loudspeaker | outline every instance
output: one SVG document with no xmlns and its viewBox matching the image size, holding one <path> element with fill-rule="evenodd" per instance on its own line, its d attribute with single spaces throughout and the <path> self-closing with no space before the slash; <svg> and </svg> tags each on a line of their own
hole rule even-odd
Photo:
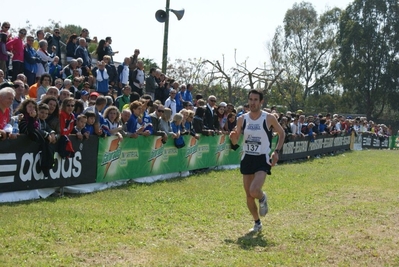
<svg viewBox="0 0 399 267">
<path fill-rule="evenodd" d="M 167 14 L 166 11 L 159 9 L 161 10 L 158 10 L 155 14 L 156 20 L 161 23 L 165 22 L 167 18 Z"/>
<path fill-rule="evenodd" d="M 178 20 L 182 20 L 181 19 L 183 16 L 185 11 L 184 9 L 180 10 L 174 10 L 170 9 L 171 12 L 175 14 L 178 19 Z"/>
<path fill-rule="evenodd" d="M 162 10 L 158 10 L 155 14 L 156 20 L 161 23 L 165 22 L 167 18 L 168 15 L 167 12 L 161 9 Z M 180 10 L 177 10 L 169 9 L 171 12 L 175 14 L 178 20 L 181 20 L 184 15 L 185 10 L 184 9 Z"/>
</svg>

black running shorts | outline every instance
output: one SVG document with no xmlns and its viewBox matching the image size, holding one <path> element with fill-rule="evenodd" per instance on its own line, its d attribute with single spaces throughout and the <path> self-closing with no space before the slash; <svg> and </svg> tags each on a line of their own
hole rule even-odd
<svg viewBox="0 0 399 267">
<path fill-rule="evenodd" d="M 252 174 L 254 174 L 259 171 L 263 171 L 270 175 L 271 173 L 271 165 L 267 163 L 265 154 L 257 155 L 251 155 L 245 154 L 244 158 L 241 160 L 240 167 L 241 174 L 247 175 Z"/>
</svg>

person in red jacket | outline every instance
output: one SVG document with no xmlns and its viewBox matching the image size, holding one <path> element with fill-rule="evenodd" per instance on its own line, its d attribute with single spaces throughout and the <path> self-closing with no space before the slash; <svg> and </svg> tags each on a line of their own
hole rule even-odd
<svg viewBox="0 0 399 267">
<path fill-rule="evenodd" d="M 12 61 L 12 81 L 17 80 L 17 75 L 21 73 L 24 73 L 24 44 L 23 42 L 27 33 L 26 29 L 20 29 L 19 32 L 18 37 L 11 40 L 7 42 L 6 47 L 8 51 L 12 52 L 13 56 Z"/>
<path fill-rule="evenodd" d="M 63 158 L 74 157 L 74 150 L 68 136 L 71 134 L 74 128 L 74 122 L 75 118 L 73 113 L 75 104 L 75 99 L 70 97 L 64 99 L 61 105 L 61 109 L 59 117 L 60 127 L 60 139 L 58 145 L 58 151 L 59 155 Z"/>
</svg>

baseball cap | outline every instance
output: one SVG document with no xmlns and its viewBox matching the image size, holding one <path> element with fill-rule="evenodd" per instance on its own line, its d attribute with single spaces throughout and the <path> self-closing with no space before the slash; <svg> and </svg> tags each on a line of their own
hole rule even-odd
<svg viewBox="0 0 399 267">
<path fill-rule="evenodd" d="M 92 92 L 91 94 L 90 92 L 90 97 L 93 96 L 99 97 L 101 95 L 97 92 Z"/>
<path fill-rule="evenodd" d="M 222 102 L 217 106 L 225 107 L 228 105 L 224 102 Z"/>
<path fill-rule="evenodd" d="M 86 96 L 90 94 L 86 91 L 86 90 L 82 90 L 81 93 L 82 96 Z"/>
</svg>

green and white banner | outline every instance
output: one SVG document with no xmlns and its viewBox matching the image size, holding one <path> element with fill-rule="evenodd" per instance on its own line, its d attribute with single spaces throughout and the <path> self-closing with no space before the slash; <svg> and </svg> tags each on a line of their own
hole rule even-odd
<svg viewBox="0 0 399 267">
<path fill-rule="evenodd" d="M 173 139 L 169 138 L 166 144 L 162 144 L 160 137 L 151 136 L 147 137 L 140 136 L 138 139 L 126 138 L 120 141 L 117 138 L 111 137 L 99 139 L 99 143 L 97 171 L 97 182 L 104 182 L 127 179 L 132 179 L 171 173 L 180 172 L 216 166 L 231 165 L 235 165 L 239 164 L 242 152 L 241 148 L 235 151 L 231 150 L 229 137 L 225 135 L 220 135 L 216 136 L 203 136 L 198 140 L 191 136 L 184 136 L 185 147 L 178 149 L 174 146 Z"/>
</svg>

